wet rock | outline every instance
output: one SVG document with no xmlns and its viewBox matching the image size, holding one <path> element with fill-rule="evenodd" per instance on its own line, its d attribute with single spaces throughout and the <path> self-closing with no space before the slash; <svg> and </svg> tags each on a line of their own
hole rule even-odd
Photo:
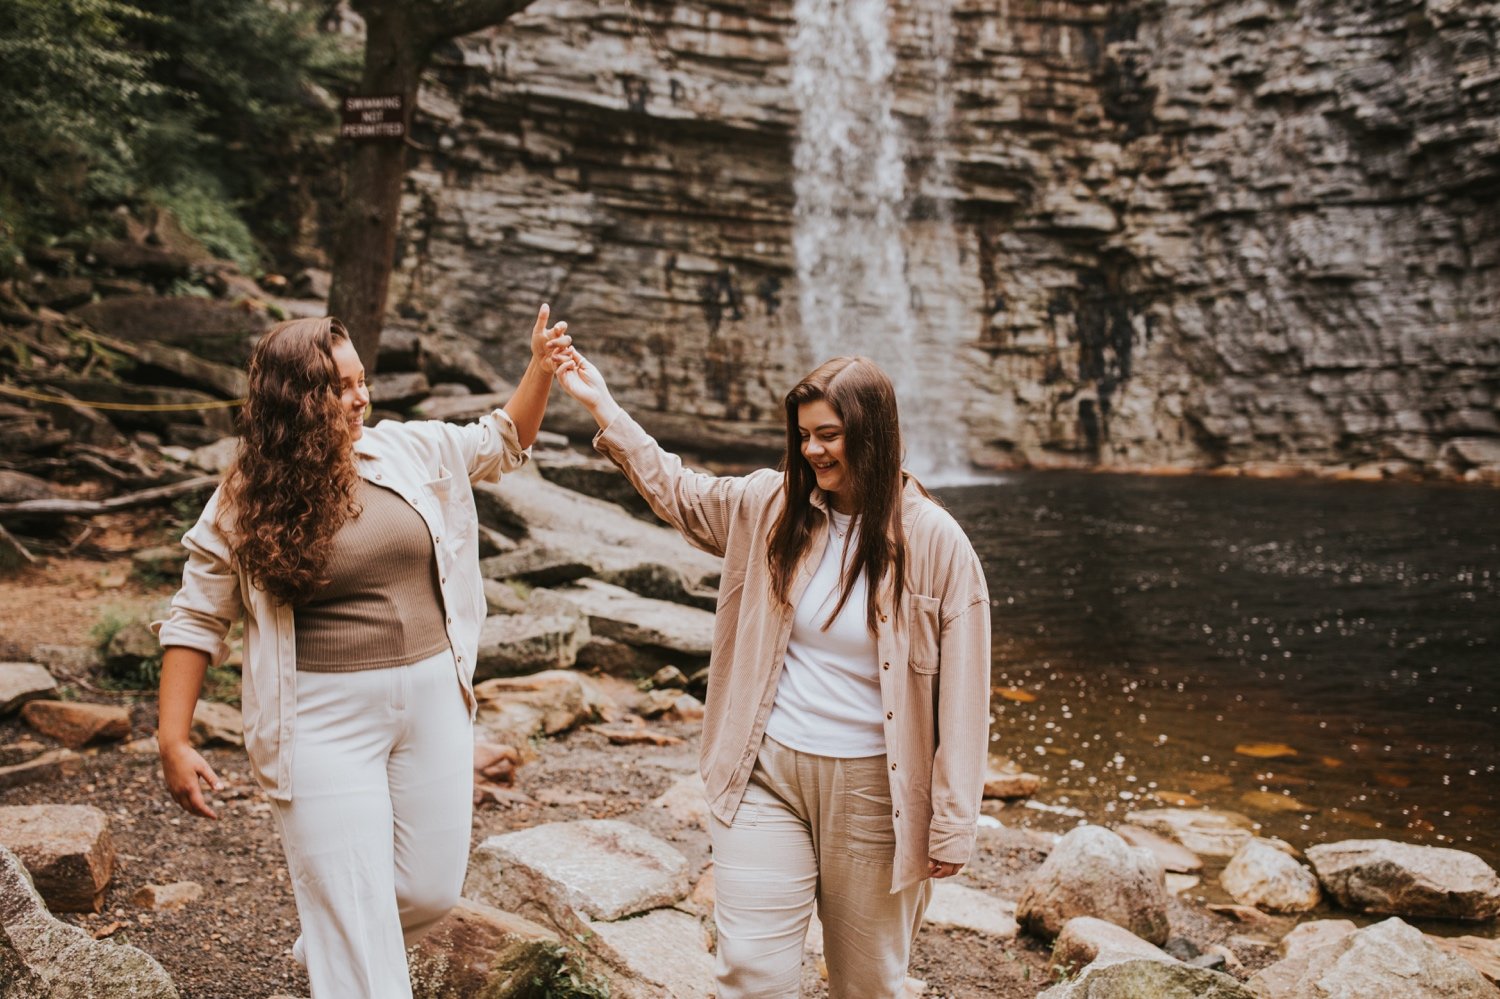
<svg viewBox="0 0 1500 999">
<path fill-rule="evenodd" d="M 1017 906 L 1017 919 L 1029 932 L 1049 938 L 1056 937 L 1067 920 L 1078 916 L 1093 916 L 1115 922 L 1151 943 L 1164 943 L 1169 934 L 1168 901 L 1162 868 L 1148 850 L 1131 847 L 1115 833 L 1098 826 L 1081 826 L 1063 836 L 1039 870 L 1029 880 Z"/>
<path fill-rule="evenodd" d="M 240 710 L 228 704 L 200 699 L 194 709 L 190 730 L 190 741 L 196 746 L 219 745 L 244 746 L 243 718 Z"/>
<path fill-rule="evenodd" d="M 4 983 L 6 999 L 62 999 L 66 996 L 93 999 L 177 999 L 178 993 L 167 974 L 153 958 L 135 947 L 92 939 L 85 931 L 55 919 L 33 885 L 19 856 L 0 846 L 0 942 L 0 983 Z"/>
<path fill-rule="evenodd" d="M 59 780 L 77 774 L 80 757 L 69 749 L 59 749 L 42 753 L 30 759 L 14 764 L 0 767 L 0 790 L 38 782 Z"/>
<path fill-rule="evenodd" d="M 1041 785 L 1041 779 L 1036 775 L 1024 772 L 1016 773 L 991 769 L 986 772 L 982 797 L 990 799 L 1009 800 L 1033 796 Z"/>
<path fill-rule="evenodd" d="M 698 917 L 675 909 L 661 908 L 640 915 L 613 921 L 592 921 L 587 924 L 616 955 L 628 973 L 643 982 L 661 989 L 674 999 L 710 999 L 714 994 L 714 965 L 708 932 Z"/>
<path fill-rule="evenodd" d="M 1278 951 L 1283 957 L 1292 958 L 1300 957 L 1312 950 L 1336 942 L 1359 928 L 1353 921 L 1345 919 L 1324 919 L 1304 922 L 1297 925 L 1278 943 Z"/>
<path fill-rule="evenodd" d="M 1226 866 L 1220 877 L 1222 886 L 1237 902 L 1280 913 L 1309 911 L 1319 905 L 1322 897 L 1317 877 L 1286 851 L 1271 841 L 1257 838 L 1252 840 L 1240 849 Z"/>
<path fill-rule="evenodd" d="M 1500 915 L 1500 879 L 1489 865 L 1473 854 L 1453 849 L 1412 845 L 1386 840 L 1352 840 L 1309 847 L 1306 853 L 1325 890 L 1341 907 L 1369 913 L 1484 921 Z"/>
<path fill-rule="evenodd" d="M 128 738 L 130 731 L 129 710 L 119 706 L 49 700 L 36 700 L 25 705 L 22 710 L 22 719 L 36 731 L 58 740 L 70 748 L 77 749 L 92 741 L 113 741 Z"/>
<path fill-rule="evenodd" d="M 50 672 L 41 664 L 25 662 L 0 662 L 0 715 L 12 713 L 30 701 L 47 698 L 56 693 L 57 685 Z"/>
<path fill-rule="evenodd" d="M 1310 948 L 1260 971 L 1250 979 L 1249 986 L 1261 999 L 1304 999 L 1313 995 L 1330 999 L 1431 999 L 1494 999 L 1498 991 L 1467 962 L 1436 949 L 1421 933 L 1396 917 L 1346 935 L 1324 946 Z"/>
<path fill-rule="evenodd" d="M 131 895 L 131 903 L 137 907 L 160 911 L 170 911 L 182 908 L 201 898 L 204 892 L 203 885 L 192 881 L 182 881 L 166 884 L 146 884 Z"/>
<path fill-rule="evenodd" d="M 533 736 L 540 734 L 553 735 L 598 717 L 600 710 L 608 706 L 608 699 L 589 677 L 570 671 L 551 670 L 527 676 L 486 680 L 475 686 L 478 711 L 475 723 L 476 735 L 501 744 L 525 748 Z"/>
<path fill-rule="evenodd" d="M 31 874 L 34 884 L 50 910 L 57 912 L 98 912 L 102 906 L 104 892 L 113 873 L 115 854 L 106 814 L 96 807 L 78 805 L 0 806 L 0 845 L 15 853 Z"/>
<path fill-rule="evenodd" d="M 1239 813 L 1209 809 L 1164 808 L 1132 812 L 1128 817 L 1129 823 L 1172 837 L 1188 849 L 1201 856 L 1230 858 L 1254 836 L 1255 823 Z"/>
<path fill-rule="evenodd" d="M 537 615 L 523 612 L 488 617 L 482 626 L 476 663 L 475 679 L 481 681 L 495 677 L 520 675 L 551 669 L 566 669 L 574 664 L 580 650 L 590 637 L 588 621 L 582 618 L 559 615 Z"/>
<path fill-rule="evenodd" d="M 502 900 L 526 894 L 527 872 L 543 879 L 559 899 L 591 920 L 611 920 L 673 904 L 685 896 L 689 890 L 688 861 L 676 849 L 637 826 L 614 820 L 583 820 L 534 826 L 524 830 L 489 837 L 474 851 L 463 893 L 470 898 Z"/>
<path fill-rule="evenodd" d="M 1125 824 L 1114 829 L 1130 845 L 1150 850 L 1168 873 L 1195 874 L 1203 870 L 1203 861 L 1199 856 L 1180 844 L 1141 827 Z"/>
<path fill-rule="evenodd" d="M 1102 956 L 1118 959 L 1136 958 L 1171 963 L 1177 960 L 1172 955 L 1112 922 L 1091 917 L 1077 917 L 1067 921 L 1054 942 L 1049 966 L 1054 973 L 1070 974 L 1083 968 Z"/>
<path fill-rule="evenodd" d="M 932 897 L 925 916 L 925 923 L 940 928 L 958 928 L 997 939 L 1013 939 L 1018 933 L 1015 903 L 995 896 L 989 893 L 955 883 L 950 879 L 941 879 L 933 883 Z"/>
<path fill-rule="evenodd" d="M 413 999 L 443 999 L 460 996 L 482 996 L 486 999 L 527 999 L 538 994 L 537 983 L 551 981 L 565 954 L 557 933 L 503 909 L 462 897 L 454 908 L 408 952 Z"/>
<path fill-rule="evenodd" d="M 704 659 L 712 652 L 714 616 L 707 611 L 638 595 L 622 588 L 591 579 L 585 579 L 557 591 L 588 614 L 592 634 L 633 646 L 663 649 L 693 659 Z"/>
<path fill-rule="evenodd" d="M 1138 958 L 1116 960 L 1106 956 L 1087 966 L 1076 979 L 1040 993 L 1038 999 L 1256 999 L 1253 993 L 1233 978 L 1216 971 L 1191 967 L 1185 964 Z"/>
</svg>

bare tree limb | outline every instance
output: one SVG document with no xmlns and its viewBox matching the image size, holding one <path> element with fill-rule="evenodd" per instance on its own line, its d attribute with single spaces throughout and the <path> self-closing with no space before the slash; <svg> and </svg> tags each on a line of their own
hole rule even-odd
<svg viewBox="0 0 1500 999">
<path fill-rule="evenodd" d="M 220 480 L 218 476 L 200 476 L 184 481 L 101 500 L 85 500 L 62 498 L 37 499 L 4 504 L 0 504 L 0 518 L 34 517 L 40 515 L 62 515 L 91 516 L 170 501 L 182 496 L 208 491 L 217 486 Z"/>
</svg>

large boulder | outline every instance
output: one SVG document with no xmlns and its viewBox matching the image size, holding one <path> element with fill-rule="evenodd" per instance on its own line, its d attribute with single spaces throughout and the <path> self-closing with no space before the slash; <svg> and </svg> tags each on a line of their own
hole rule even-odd
<svg viewBox="0 0 1500 999">
<path fill-rule="evenodd" d="M 998 939 L 1012 939 L 1017 935 L 1018 927 L 1015 916 L 1016 908 L 1014 903 L 979 890 L 954 883 L 948 879 L 933 882 L 932 895 L 924 919 L 926 924 L 945 929 L 961 929 Z"/>
<path fill-rule="evenodd" d="M 591 921 L 587 925 L 615 955 L 624 969 L 639 982 L 659 988 L 674 999 L 709 999 L 715 994 L 714 966 L 709 935 L 699 917 L 671 908 L 658 908 L 641 915 L 610 921 Z"/>
<path fill-rule="evenodd" d="M 526 542 L 511 550 L 483 559 L 480 564 L 481 575 L 488 580 L 508 581 L 512 580 L 534 586 L 545 587 L 573 581 L 589 575 L 597 570 L 593 564 L 581 560 L 568 552 L 542 544 Z"/>
<path fill-rule="evenodd" d="M 461 898 L 456 906 L 408 952 L 413 999 L 446 999 L 458 996 L 481 996 L 487 999 L 528 999 L 539 994 L 539 983 L 549 983 L 566 953 L 557 934 L 524 918 L 483 903 Z"/>
<path fill-rule="evenodd" d="M 1092 916 L 1112 921 L 1153 944 L 1163 944 L 1169 936 L 1168 899 L 1162 867 L 1148 850 L 1130 847 L 1116 834 L 1099 826 L 1081 826 L 1065 834 L 1027 884 L 1017 906 L 1017 919 L 1028 932 L 1054 939 L 1069 919 L 1080 916 Z"/>
<path fill-rule="evenodd" d="M 526 676 L 490 679 L 476 685 L 475 692 L 478 708 L 475 724 L 476 736 L 498 743 L 519 747 L 526 747 L 533 736 L 558 734 L 586 721 L 594 720 L 611 702 L 595 682 L 583 674 L 562 670 L 550 670 Z"/>
<path fill-rule="evenodd" d="M 1500 913 L 1500 881 L 1494 869 L 1474 854 L 1452 849 L 1420 846 L 1379 839 L 1346 841 L 1309 847 L 1306 854 L 1326 892 L 1343 908 L 1375 914 L 1474 920 L 1490 920 Z"/>
<path fill-rule="evenodd" d="M 585 579 L 556 591 L 587 613 L 592 634 L 636 647 L 655 648 L 677 653 L 687 661 L 707 659 L 713 648 L 714 614 L 697 608 L 642 596 L 618 586 L 591 579 Z"/>
<path fill-rule="evenodd" d="M 1271 841 L 1257 838 L 1244 845 L 1228 863 L 1221 875 L 1221 885 L 1238 902 L 1278 913 L 1311 911 L 1322 902 L 1317 877 L 1279 845 Z"/>
<path fill-rule="evenodd" d="M 1136 811 L 1127 816 L 1130 823 L 1172 838 L 1199 856 L 1230 858 L 1247 842 L 1254 837 L 1255 824 L 1247 817 L 1236 812 L 1208 809 L 1161 808 Z"/>
<path fill-rule="evenodd" d="M 676 903 L 689 891 L 689 861 L 670 845 L 635 825 L 615 820 L 584 820 L 547 824 L 489 837 L 472 853 L 464 896 L 512 905 L 535 894 L 539 881 L 554 898 L 591 920 L 611 920 Z"/>
<path fill-rule="evenodd" d="M 28 662 L 0 662 L 0 716 L 17 710 L 30 701 L 49 698 L 57 693 L 57 685 L 51 673 L 42 665 Z"/>
<path fill-rule="evenodd" d="M 0 941 L 0 993 L 8 999 L 166 999 L 177 999 L 178 993 L 169 976 L 153 958 L 135 947 L 106 941 L 95 941 L 83 930 L 53 918 L 17 855 L 0 845 Z"/>
<path fill-rule="evenodd" d="M 1309 948 L 1256 973 L 1247 984 L 1260 999 L 1427 999 L 1496 999 L 1500 992 L 1466 961 L 1442 952 L 1415 929 L 1398 918 L 1391 918 L 1318 947 Z"/>
<path fill-rule="evenodd" d="M 1071 973 L 1083 968 L 1102 956 L 1121 959 L 1135 958 L 1173 963 L 1177 960 L 1165 951 L 1112 922 L 1092 917 L 1077 917 L 1067 921 L 1054 942 L 1050 963 L 1054 972 Z"/>
<path fill-rule="evenodd" d="M 541 670 L 565 669 L 575 664 L 580 650 L 591 637 L 587 619 L 579 615 L 517 613 L 487 617 L 481 629 L 475 674 L 477 682 L 497 677 L 534 673 Z"/>
<path fill-rule="evenodd" d="M 73 750 L 95 740 L 119 740 L 127 738 L 130 732 L 130 719 L 128 710 L 121 706 L 50 700 L 35 700 L 25 705 L 21 712 L 23 720 L 37 732 L 56 739 Z"/>
<path fill-rule="evenodd" d="M 1090 964 L 1076 979 L 1040 993 L 1038 999 L 1257 999 L 1252 992 L 1233 978 L 1218 972 L 1178 963 L 1167 963 L 1148 958 L 1118 959 L 1107 955 Z"/>
<path fill-rule="evenodd" d="M 37 890 L 46 901 L 47 907 L 54 912 L 98 912 L 102 908 L 104 893 L 114 871 L 115 853 L 107 816 L 97 807 L 81 805 L 0 806 L 0 845 L 15 853 L 31 874 Z"/>
</svg>

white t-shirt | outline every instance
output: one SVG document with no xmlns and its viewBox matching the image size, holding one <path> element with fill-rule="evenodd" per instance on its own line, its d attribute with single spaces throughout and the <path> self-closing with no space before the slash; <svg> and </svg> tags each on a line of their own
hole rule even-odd
<svg viewBox="0 0 1500 999">
<path fill-rule="evenodd" d="M 766 732 L 772 739 L 801 752 L 827 757 L 852 758 L 880 755 L 886 753 L 876 639 L 867 626 L 867 581 L 863 573 L 855 582 L 847 601 L 826 631 L 822 627 L 838 601 L 843 570 L 855 549 L 858 534 L 851 535 L 852 517 L 829 510 L 832 530 L 822 557 L 795 610 L 793 625 Z"/>
</svg>

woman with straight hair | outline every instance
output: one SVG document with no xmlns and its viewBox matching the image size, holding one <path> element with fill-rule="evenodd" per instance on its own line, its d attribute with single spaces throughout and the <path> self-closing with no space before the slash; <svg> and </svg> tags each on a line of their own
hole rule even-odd
<svg viewBox="0 0 1500 999">
<path fill-rule="evenodd" d="M 568 344 L 564 323 L 549 328 L 544 304 L 531 334 L 531 361 L 513 396 L 503 407 L 464 427 L 433 421 L 363 425 L 369 403 L 363 367 L 343 324 L 332 318 L 294 320 L 272 327 L 253 348 L 236 462 L 183 542 L 189 553 L 182 583 L 165 620 L 154 624 L 163 647 L 158 736 L 164 779 L 174 800 L 189 813 L 216 819 L 202 788 L 220 789 L 219 777 L 189 742 L 190 725 L 207 667 L 225 660 L 227 631 L 242 613 L 246 621 L 242 694 L 245 743 L 252 772 L 274 804 L 302 930 L 292 953 L 307 969 L 313 999 L 410 999 L 406 948 L 456 904 L 466 870 L 471 824 L 475 655 L 486 609 L 478 563 L 478 523 L 471 482 L 494 481 L 525 463 L 545 410 L 557 351 Z"/>
<path fill-rule="evenodd" d="M 930 879 L 953 876 L 969 861 L 974 846 L 988 740 L 990 657 L 989 599 L 982 567 L 962 529 L 903 468 L 895 392 L 888 377 L 866 357 L 838 357 L 819 366 L 786 395 L 786 452 L 780 469 L 724 478 L 693 472 L 663 449 L 613 400 L 597 368 L 571 347 L 557 368 L 559 381 L 600 426 L 594 446 L 622 470 L 656 513 L 700 549 L 723 557 L 700 765 L 712 818 L 719 999 L 799 996 L 804 939 L 815 904 L 823 926 L 830 995 L 836 999 L 894 999 L 904 995 L 909 954 L 930 894 Z"/>
</svg>

